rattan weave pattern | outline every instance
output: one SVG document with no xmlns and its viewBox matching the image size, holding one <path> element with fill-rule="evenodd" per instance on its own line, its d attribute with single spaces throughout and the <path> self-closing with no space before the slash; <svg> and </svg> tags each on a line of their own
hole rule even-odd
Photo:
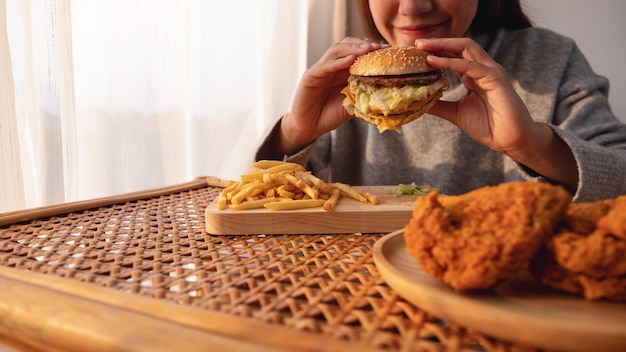
<svg viewBox="0 0 626 352">
<path fill-rule="evenodd" d="M 263 321 L 330 336 L 350 342 L 366 343 L 384 350 L 433 351 L 455 349 L 502 351 L 516 349 L 513 345 L 489 338 L 436 318 L 406 302 L 383 282 L 372 260 L 372 246 L 383 234 L 291 235 L 266 235 L 214 236 L 204 231 L 204 209 L 222 189 L 209 186 L 146 199 L 142 199 L 0 227 L 0 265 L 48 274 L 194 307 Z"/>
</svg>

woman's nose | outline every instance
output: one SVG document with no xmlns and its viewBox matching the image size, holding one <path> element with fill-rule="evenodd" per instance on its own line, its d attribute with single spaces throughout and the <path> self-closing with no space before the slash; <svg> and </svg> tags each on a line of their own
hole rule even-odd
<svg viewBox="0 0 626 352">
<path fill-rule="evenodd" d="M 400 0 L 399 9 L 399 14 L 407 16 L 414 16 L 432 11 L 434 7 L 434 0 Z"/>
</svg>

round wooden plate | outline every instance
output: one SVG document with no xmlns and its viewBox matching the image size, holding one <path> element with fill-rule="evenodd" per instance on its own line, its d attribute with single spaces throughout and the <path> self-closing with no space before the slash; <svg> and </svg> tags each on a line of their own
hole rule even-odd
<svg viewBox="0 0 626 352">
<path fill-rule="evenodd" d="M 373 250 L 373 259 L 383 279 L 402 297 L 416 306 L 441 318 L 494 337 L 525 345 L 552 350 L 583 351 L 623 351 L 626 347 L 626 304 L 602 301 L 587 301 L 582 298 L 558 292 L 542 285 L 529 276 L 508 281 L 491 291 L 478 293 L 459 293 L 424 272 L 413 258 L 405 250 L 403 230 L 399 230 L 385 236 L 375 243 Z"/>
</svg>

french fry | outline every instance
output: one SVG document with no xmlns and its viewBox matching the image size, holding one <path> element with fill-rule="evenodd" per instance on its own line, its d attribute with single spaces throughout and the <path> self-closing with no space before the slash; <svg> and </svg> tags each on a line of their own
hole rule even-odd
<svg viewBox="0 0 626 352">
<path fill-rule="evenodd" d="M 255 182 L 243 185 L 239 192 L 232 197 L 231 202 L 233 204 L 238 204 L 242 202 L 245 198 L 249 196 L 258 189 L 265 190 L 273 187 L 273 184 L 265 184 L 261 182 Z"/>
<path fill-rule="evenodd" d="M 254 163 L 250 174 L 242 174 L 240 182 L 233 181 L 218 194 L 217 205 L 219 210 L 229 209 L 238 210 L 254 209 L 265 207 L 271 210 L 285 210 L 300 209 L 312 207 L 320 207 L 326 211 L 332 211 L 342 196 L 350 197 L 360 202 L 378 204 L 377 196 L 341 183 L 327 183 L 304 169 L 300 164 L 271 160 L 261 160 Z"/>
<path fill-rule="evenodd" d="M 251 193 L 247 196 L 250 197 L 255 197 L 261 194 L 262 193 L 264 193 L 267 189 L 263 187 L 259 186 L 259 187 L 253 189 Z"/>
<path fill-rule="evenodd" d="M 272 174 L 271 176 L 273 181 L 278 184 L 281 185 L 288 185 L 289 183 L 289 182 L 283 175 L 279 174 Z"/>
<path fill-rule="evenodd" d="M 311 198 L 314 199 L 319 199 L 319 190 L 316 189 L 307 184 L 303 181 L 302 180 L 295 177 L 294 175 L 287 174 L 283 176 L 289 181 L 289 182 L 295 186 L 300 189 Z"/>
<path fill-rule="evenodd" d="M 336 205 L 337 204 L 340 197 L 341 192 L 338 188 L 334 188 L 331 192 L 332 192 L 331 196 L 323 203 L 323 209 L 326 211 L 331 211 Z"/>
<path fill-rule="evenodd" d="M 367 203 L 367 198 L 350 186 L 342 183 L 336 182 L 332 184 L 332 185 L 340 190 L 343 194 L 360 202 Z"/>
<path fill-rule="evenodd" d="M 287 210 L 303 209 L 308 208 L 313 208 L 322 206 L 325 201 L 320 199 L 301 199 L 303 200 L 282 201 L 265 203 L 264 207 L 274 211 Z"/>
<path fill-rule="evenodd" d="M 322 192 L 330 195 L 332 192 L 332 187 L 327 184 L 327 183 L 315 176 L 309 173 L 304 176 L 305 179 L 309 181 L 309 183 L 313 185 L 319 189 Z"/>
<path fill-rule="evenodd" d="M 263 173 L 252 173 L 248 174 L 245 174 L 241 176 L 241 182 L 245 183 L 249 183 L 257 181 L 262 182 L 263 182 Z"/>
<path fill-rule="evenodd" d="M 282 163 L 284 164 L 276 165 L 267 169 L 262 170 L 263 173 L 275 174 L 276 173 L 291 171 L 304 171 L 304 169 L 301 165 L 293 163 Z"/>
<path fill-rule="evenodd" d="M 240 188 L 241 188 L 242 184 L 241 182 L 237 182 L 222 190 L 222 194 L 224 194 L 229 202 L 232 198 L 232 196 L 238 192 L 239 192 Z"/>
<path fill-rule="evenodd" d="M 255 162 L 252 166 L 253 172 L 256 170 L 263 170 L 279 165 L 286 163 L 284 161 L 274 160 L 260 160 Z"/>
<path fill-rule="evenodd" d="M 285 198 L 293 198 L 296 194 L 286 189 L 285 187 L 281 186 L 277 189 L 277 191 L 279 196 Z"/>
<path fill-rule="evenodd" d="M 248 201 L 237 204 L 231 204 L 229 207 L 234 210 L 245 210 L 263 208 L 265 204 L 273 202 L 276 202 L 276 198 L 272 197 L 268 198 L 264 198 L 252 201 Z"/>
<path fill-rule="evenodd" d="M 239 186 L 240 183 L 235 181 L 232 181 L 228 186 L 223 189 L 221 193 L 225 194 L 235 189 Z"/>
<path fill-rule="evenodd" d="M 361 194 L 366 198 L 368 203 L 370 203 L 374 205 L 376 205 L 378 204 L 378 200 L 377 196 L 368 192 L 362 190 L 358 190 L 354 189 Z"/>
<path fill-rule="evenodd" d="M 227 208 L 228 206 L 228 201 L 225 193 L 223 192 L 221 192 L 218 196 L 218 201 L 217 206 L 218 210 L 223 210 Z"/>
<path fill-rule="evenodd" d="M 306 195 L 312 199 L 319 199 L 320 197 L 320 193 L 318 189 L 307 184 L 303 182 L 301 182 L 302 184 L 302 188 L 301 188 Z"/>
</svg>

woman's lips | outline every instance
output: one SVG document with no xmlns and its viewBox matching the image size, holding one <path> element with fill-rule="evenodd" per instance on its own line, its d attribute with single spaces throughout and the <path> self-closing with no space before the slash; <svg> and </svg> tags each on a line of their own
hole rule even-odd
<svg viewBox="0 0 626 352">
<path fill-rule="evenodd" d="M 426 37 L 428 36 L 438 29 L 440 25 L 430 25 L 426 26 L 412 26 L 396 27 L 398 31 L 405 35 L 417 38 Z"/>
</svg>

